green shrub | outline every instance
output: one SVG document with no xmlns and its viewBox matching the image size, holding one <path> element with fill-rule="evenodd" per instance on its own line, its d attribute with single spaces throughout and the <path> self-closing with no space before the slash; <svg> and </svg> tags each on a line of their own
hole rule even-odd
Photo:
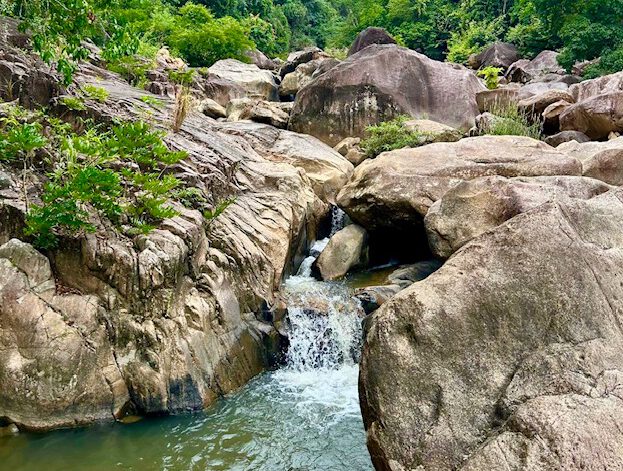
<svg viewBox="0 0 623 471">
<path fill-rule="evenodd" d="M 401 116 L 390 121 L 384 122 L 377 125 L 366 127 L 366 133 L 367 137 L 361 141 L 361 147 L 369 157 L 374 157 L 384 152 L 407 147 L 416 147 L 422 145 L 425 141 L 424 137 L 421 133 L 410 130 L 403 125 L 409 118 L 405 116 Z"/>
<path fill-rule="evenodd" d="M 37 123 L 21 123 L 14 118 L 5 118 L 1 121 L 0 142 L 0 161 L 12 161 L 19 157 L 30 158 L 33 151 L 44 147 L 48 141 L 43 134 L 41 124 Z"/>
<path fill-rule="evenodd" d="M 484 77 L 486 87 L 491 90 L 492 89 L 497 89 L 499 85 L 499 76 L 503 70 L 502 68 L 490 66 L 488 66 L 478 71 L 478 76 Z"/>
<path fill-rule="evenodd" d="M 164 106 L 164 102 L 160 99 L 152 96 L 146 95 L 140 96 L 140 100 L 147 104 L 156 108 L 161 108 Z"/>
<path fill-rule="evenodd" d="M 601 76 L 615 73 L 623 70 L 623 45 L 615 49 L 607 49 L 600 58 L 598 62 L 587 67 L 584 72 L 584 78 L 595 78 Z"/>
<path fill-rule="evenodd" d="M 179 183 L 175 177 L 164 173 L 167 166 L 174 164 L 186 157 L 186 153 L 169 150 L 162 140 L 164 134 L 153 130 L 144 122 L 129 122 L 116 125 L 106 132 L 94 127 L 79 135 L 71 133 L 65 135 L 66 128 L 57 123 L 49 126 L 48 132 L 60 131 L 64 133 L 53 138 L 61 140 L 61 144 L 50 150 L 61 154 L 57 157 L 41 197 L 41 204 L 32 204 L 27 215 L 26 234 L 34 238 L 34 244 L 41 248 L 51 248 L 56 246 L 59 234 L 76 234 L 96 230 L 90 218 L 95 211 L 115 224 L 129 224 L 133 226 L 129 233 L 143 233 L 159 221 L 178 214 L 168 203 Z M 32 122 L 31 126 L 41 136 L 41 124 Z M 45 141 L 35 141 L 38 146 L 44 145 Z M 28 149 L 35 147 L 33 143 Z"/>
</svg>

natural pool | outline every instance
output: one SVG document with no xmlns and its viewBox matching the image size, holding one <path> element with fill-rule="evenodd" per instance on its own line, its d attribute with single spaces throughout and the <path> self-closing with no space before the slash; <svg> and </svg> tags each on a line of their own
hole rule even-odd
<svg viewBox="0 0 623 471">
<path fill-rule="evenodd" d="M 361 306 L 353 300 L 351 288 L 343 283 L 325 283 L 314 280 L 309 274 L 313 256 L 305 260 L 298 275 L 287 280 L 285 286 L 289 301 L 290 343 L 286 365 L 281 369 L 261 375 L 239 391 L 225 398 L 206 411 L 196 414 L 147 419 L 131 424 L 103 424 L 86 428 L 58 431 L 40 435 L 28 434 L 0 438 L 0 470 L 23 471 L 113 470 L 292 471 L 372 471 L 372 467 L 366 445 L 358 398 L 358 368 L 357 359 L 361 341 Z M 326 240 L 318 243 L 316 249 L 326 244 Z"/>
</svg>

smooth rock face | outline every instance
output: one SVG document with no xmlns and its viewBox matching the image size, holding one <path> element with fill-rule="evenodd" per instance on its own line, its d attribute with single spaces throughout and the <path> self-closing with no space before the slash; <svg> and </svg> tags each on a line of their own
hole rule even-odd
<svg viewBox="0 0 623 471">
<path fill-rule="evenodd" d="M 471 127 L 478 112 L 474 94 L 485 88 L 473 72 L 465 68 L 432 60 L 414 51 L 392 45 L 371 45 L 337 65 L 298 92 L 289 127 L 293 130 L 313 135 L 333 146 L 346 137 L 363 137 L 366 127 L 405 114 L 417 118 L 427 118 L 466 131 Z"/>
<path fill-rule="evenodd" d="M 222 79 L 229 80 L 242 87 L 249 97 L 266 99 L 267 100 L 278 100 L 277 84 L 274 77 L 270 71 L 260 69 L 256 64 L 246 64 L 234 59 L 225 59 L 217 62 L 208 69 L 211 76 Z"/>
<path fill-rule="evenodd" d="M 579 102 L 598 95 L 616 92 L 623 90 L 623 72 L 617 72 L 617 73 L 604 76 L 589 80 L 583 81 L 577 84 L 572 85 L 569 90 L 577 102 Z"/>
<path fill-rule="evenodd" d="M 404 125 L 407 129 L 423 134 L 424 141 L 425 143 L 446 142 L 455 142 L 463 137 L 463 133 L 454 128 L 431 120 L 421 119 L 417 120 L 410 120 L 405 122 Z"/>
<path fill-rule="evenodd" d="M 562 90 L 557 90 L 553 89 L 526 99 L 520 100 L 518 103 L 519 110 L 525 113 L 529 113 L 537 117 L 541 115 L 547 107 L 554 103 L 561 101 L 564 101 L 570 104 L 575 101 L 572 95 L 568 91 Z"/>
<path fill-rule="evenodd" d="M 610 133 L 623 131 L 623 91 L 617 92 L 603 93 L 581 101 L 566 109 L 560 116 L 560 126 L 561 130 L 574 130 L 582 132 L 592 139 L 600 139 L 607 138 Z"/>
<path fill-rule="evenodd" d="M 230 101 L 226 111 L 228 121 L 232 121 L 249 120 L 270 125 L 279 128 L 286 129 L 289 118 L 288 113 L 284 111 L 273 102 L 263 100 L 247 98 L 243 98 Z"/>
<path fill-rule="evenodd" d="M 240 137 L 250 143 L 254 148 L 258 152 L 268 160 L 287 163 L 303 171 L 318 195 L 326 202 L 334 201 L 336 193 L 345 185 L 353 171 L 353 165 L 341 155 L 317 139 L 311 136 L 277 129 L 270 126 L 257 123 L 242 122 L 238 123 L 221 124 L 220 128 L 223 132 Z"/>
<path fill-rule="evenodd" d="M 513 44 L 502 42 L 496 42 L 474 57 L 473 67 L 477 68 L 490 66 L 495 67 L 499 67 L 503 69 L 507 69 L 520 58 L 519 57 L 517 49 Z"/>
<path fill-rule="evenodd" d="M 329 58 L 330 56 L 317 47 L 308 47 L 301 51 L 295 51 L 290 53 L 286 61 L 282 66 L 279 73 L 282 78 L 288 74 L 295 71 L 298 66 L 316 59 Z"/>
<path fill-rule="evenodd" d="M 357 35 L 348 52 L 348 57 L 354 54 L 373 44 L 396 44 L 395 40 L 385 29 L 376 27 L 368 27 Z"/>
<path fill-rule="evenodd" d="M 432 205 L 425 218 L 425 225 L 431 250 L 438 257 L 447 258 L 472 239 L 500 225 L 512 217 L 546 203 L 566 197 L 588 199 L 610 190 L 611 186 L 593 178 L 570 176 L 525 177 L 507 178 L 496 176 L 479 178 L 463 182 L 446 192 L 443 197 Z"/>
<path fill-rule="evenodd" d="M 200 102 L 198 107 L 202 113 L 209 117 L 216 119 L 220 118 L 224 118 L 227 116 L 227 112 L 226 108 L 222 106 L 218 103 L 212 99 L 206 98 Z"/>
<path fill-rule="evenodd" d="M 298 91 L 310 82 L 314 76 L 314 75 L 324 64 L 323 73 L 340 62 L 332 58 L 326 58 L 322 57 L 299 65 L 294 71 L 287 74 L 283 79 L 278 90 L 281 96 L 297 95 Z"/>
<path fill-rule="evenodd" d="M 573 141 L 580 143 L 587 142 L 591 140 L 584 134 L 578 131 L 562 131 L 554 135 L 549 136 L 544 139 L 545 142 L 553 147 L 556 147 L 563 143 Z"/>
<path fill-rule="evenodd" d="M 315 266 L 319 272 L 323 280 L 336 280 L 341 278 L 345 275 L 353 268 L 367 264 L 367 235 L 365 229 L 359 226 L 353 224 L 347 226 L 334 234 L 330 239 L 327 245 L 315 262 Z"/>
<path fill-rule="evenodd" d="M 377 470 L 531 470 L 579 471 L 585 469 L 623 470 L 623 395 L 618 386 L 623 378 L 623 313 L 619 305 L 623 295 L 623 190 L 614 190 L 588 200 L 569 199 L 543 205 L 517 216 L 466 245 L 429 278 L 408 288 L 380 307 L 368 320 L 360 373 L 360 397 L 369 449 Z"/>
<path fill-rule="evenodd" d="M 557 131 L 559 128 L 559 116 L 572 104 L 569 102 L 564 100 L 560 100 L 553 103 L 547 106 L 542 112 L 541 116 L 543 123 L 543 129 L 549 131 Z"/>
<path fill-rule="evenodd" d="M 623 185 L 623 137 L 619 137 L 605 142 L 588 142 L 582 143 L 575 141 L 565 143 L 558 146 L 558 150 L 576 158 L 581 161 L 583 168 L 583 175 L 589 176 L 617 186 Z"/>
<path fill-rule="evenodd" d="M 412 149 L 403 149 L 384 153 L 375 159 L 365 161 L 356 168 L 350 182 L 338 193 L 337 202 L 353 220 L 371 232 L 391 230 L 409 232 L 420 229 L 423 218 L 432 204 L 440 198 L 451 188 L 463 181 L 483 176 L 498 175 L 505 177 L 551 175 L 581 175 L 581 165 L 579 161 L 556 150 L 544 143 L 527 137 L 505 136 L 482 136 L 463 139 L 454 143 L 438 143 Z"/>
</svg>

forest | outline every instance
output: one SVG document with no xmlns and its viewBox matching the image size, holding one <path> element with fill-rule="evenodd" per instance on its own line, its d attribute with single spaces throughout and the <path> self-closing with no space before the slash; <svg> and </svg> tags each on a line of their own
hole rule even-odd
<svg viewBox="0 0 623 471">
<path fill-rule="evenodd" d="M 532 57 L 545 49 L 560 51 L 558 62 L 569 71 L 575 62 L 601 58 L 600 62 L 585 68 L 585 77 L 591 78 L 623 69 L 623 1 L 617 0 L 394 0 L 197 0 L 193 3 L 176 0 L 65 0 L 61 2 L 42 0 L 3 0 L 0 4 L 0 13 L 22 19 L 22 27 L 34 33 L 34 46 L 46 61 L 54 62 L 69 81 L 77 60 L 88 54 L 81 41 L 88 38 L 104 49 L 104 57 L 112 63 L 136 54 L 146 57 L 154 56 L 163 44 L 193 67 L 207 67 L 224 57 L 246 60 L 245 51 L 256 48 L 271 57 L 285 57 L 291 51 L 314 45 L 333 51 L 336 56 L 350 44 L 358 32 L 369 26 L 384 27 L 400 44 L 438 60 L 465 63 L 470 56 L 496 40 L 513 42 L 525 57 Z"/>
</svg>

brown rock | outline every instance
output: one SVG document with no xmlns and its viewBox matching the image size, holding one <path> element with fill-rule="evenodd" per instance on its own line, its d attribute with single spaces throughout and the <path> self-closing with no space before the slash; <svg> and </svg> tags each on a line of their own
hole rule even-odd
<svg viewBox="0 0 623 471">
<path fill-rule="evenodd" d="M 602 139 L 607 137 L 612 132 L 618 132 L 623 130 L 623 92 L 619 92 L 603 93 L 581 101 L 566 109 L 560 116 L 560 126 L 561 130 L 573 130 L 582 132 L 592 139 Z"/>
<path fill-rule="evenodd" d="M 333 146 L 346 137 L 362 137 L 367 126 L 391 119 L 399 115 L 409 115 L 415 118 L 427 118 L 466 131 L 473 125 L 474 118 L 478 114 L 475 93 L 485 88 L 472 72 L 462 67 L 432 60 L 414 51 L 392 45 L 372 45 L 347 59 L 316 79 L 298 93 L 294 109 L 291 116 L 290 129 L 313 135 Z"/>
<path fill-rule="evenodd" d="M 355 54 L 367 47 L 374 44 L 396 44 L 395 40 L 384 28 L 368 27 L 357 35 L 348 52 L 348 57 Z"/>
<path fill-rule="evenodd" d="M 360 266 L 364 266 L 367 262 L 367 235 L 365 229 L 353 224 L 347 226 L 334 234 L 316 261 L 315 266 L 323 280 L 336 280 L 341 278 L 345 275 L 353 268 Z"/>
</svg>

